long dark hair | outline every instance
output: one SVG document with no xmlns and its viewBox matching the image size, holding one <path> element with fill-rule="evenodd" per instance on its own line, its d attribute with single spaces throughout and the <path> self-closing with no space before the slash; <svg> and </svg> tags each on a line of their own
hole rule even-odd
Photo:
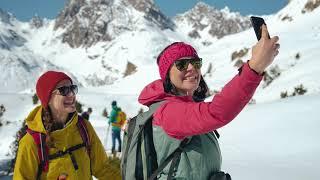
<svg viewBox="0 0 320 180">
<path fill-rule="evenodd" d="M 46 137 L 46 142 L 49 147 L 52 147 L 53 145 L 50 135 L 51 132 L 53 131 L 54 123 L 51 110 L 50 107 L 46 107 L 48 108 L 43 108 L 42 111 L 42 121 L 45 128 L 48 133 Z"/>
<path fill-rule="evenodd" d="M 209 95 L 209 89 L 205 81 L 204 80 L 203 76 L 201 74 L 200 82 L 198 87 L 194 93 L 192 97 L 195 102 L 200 102 L 205 100 Z M 171 81 L 169 75 L 169 73 L 168 72 L 164 82 L 163 83 L 164 91 L 167 93 L 174 95 L 179 95 L 177 90 L 176 88 Z"/>
<path fill-rule="evenodd" d="M 48 133 L 47 136 L 46 142 L 49 147 L 53 146 L 52 141 L 50 135 L 50 133 L 56 130 L 61 129 L 64 127 L 64 123 L 59 122 L 55 122 L 53 119 L 52 112 L 49 106 L 47 108 L 43 108 L 42 111 L 42 121 L 45 128 Z M 65 123 L 67 123 L 72 117 L 74 113 L 69 113 L 69 114 Z"/>
</svg>

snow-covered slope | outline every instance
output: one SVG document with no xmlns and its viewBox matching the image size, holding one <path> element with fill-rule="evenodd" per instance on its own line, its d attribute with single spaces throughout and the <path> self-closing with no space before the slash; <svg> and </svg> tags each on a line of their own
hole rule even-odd
<svg viewBox="0 0 320 180">
<path fill-rule="evenodd" d="M 62 69 L 59 68 L 42 56 L 38 54 L 26 45 L 29 41 L 31 39 L 30 28 L 27 24 L 17 21 L 12 15 L 7 13 L 0 10 L 0 70 L 1 74 L 0 79 L 1 84 L 0 88 L 0 92 L 17 92 L 26 90 L 33 86 L 35 82 L 34 79 L 41 73 L 46 69 Z"/>
<path fill-rule="evenodd" d="M 223 159 L 222 169 L 230 173 L 234 179 L 247 180 L 280 180 L 284 179 L 297 180 L 305 179 L 310 180 L 317 180 L 319 176 L 318 168 L 317 164 L 320 160 L 318 153 L 320 150 L 320 146 L 317 142 L 320 135 L 318 128 L 320 124 L 319 119 L 320 114 L 317 108 L 320 106 L 320 95 L 318 94 L 290 98 L 274 102 L 247 106 L 234 121 L 219 130 L 220 136 L 220 142 Z M 92 106 L 94 111 L 90 119 L 106 149 L 109 151 L 111 147 L 111 133 L 107 135 L 107 120 L 102 117 L 102 110 L 106 107 L 110 110 L 110 104 L 112 100 L 117 99 L 119 104 L 126 110 L 131 117 L 140 107 L 136 101 L 136 95 L 115 90 L 113 94 L 103 91 L 87 89 L 80 89 L 79 98 L 81 102 L 86 102 L 86 106 Z M 0 159 L 4 159 L 8 158 L 7 154 L 16 129 L 20 126 L 21 122 L 16 121 L 24 118 L 32 108 L 31 101 L 31 97 L 27 95 L 7 94 L 0 94 L 1 99 L 5 97 L 11 101 L 4 101 L 8 110 L 5 115 L 4 119 L 12 121 L 9 125 L 0 128 L 0 135 L 2 138 L 0 142 Z"/>
<path fill-rule="evenodd" d="M 280 37 L 280 52 L 273 63 L 267 71 L 270 75 L 270 70 L 277 66 L 281 75 L 275 79 L 267 86 L 262 82 L 254 98 L 259 102 L 279 99 L 281 92 L 287 91 L 291 95 L 295 87 L 301 84 L 307 89 L 308 93 L 319 93 L 320 87 L 319 77 L 320 71 L 318 57 L 320 57 L 320 51 L 318 50 L 320 46 L 319 40 L 320 36 L 320 7 L 311 12 L 303 14 L 301 11 L 307 1 L 291 1 L 285 8 L 275 15 L 264 16 L 271 36 L 276 35 Z M 200 48 L 199 54 L 203 56 L 208 62 L 212 63 L 213 71 L 211 78 L 207 78 L 211 88 L 219 90 L 235 73 L 237 67 L 234 66 L 237 60 L 247 61 L 251 55 L 251 48 L 256 42 L 256 38 L 253 29 L 248 30 L 234 35 L 227 36 L 218 41 L 214 42 L 211 46 Z M 246 48 L 250 49 L 247 54 L 232 61 L 232 53 Z M 292 21 L 287 21 L 280 18 L 284 14 L 290 14 Z M 292 12 L 291 9 L 300 9 Z M 204 71 L 207 71 L 204 66 Z"/>
<path fill-rule="evenodd" d="M 319 153 L 320 151 L 320 144 L 317 142 L 320 135 L 318 128 L 320 124 L 319 119 L 320 114 L 317 108 L 320 104 L 320 94 L 307 96 L 291 98 L 275 102 L 249 106 L 231 123 L 219 131 L 221 136 L 220 141 L 221 149 L 223 156 L 222 168 L 230 173 L 233 179 L 246 180 L 284 180 L 318 180 L 320 175 L 317 163 L 320 159 Z"/>
</svg>

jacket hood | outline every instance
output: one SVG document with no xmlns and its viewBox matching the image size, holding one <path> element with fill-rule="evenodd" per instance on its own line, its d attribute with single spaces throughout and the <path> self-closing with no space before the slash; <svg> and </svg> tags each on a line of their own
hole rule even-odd
<svg viewBox="0 0 320 180">
<path fill-rule="evenodd" d="M 46 131 L 42 122 L 42 116 L 41 118 L 42 113 L 42 109 L 43 109 L 41 105 L 35 107 L 29 114 L 26 119 L 26 123 L 29 129 L 33 130 L 34 131 L 42 133 L 46 133 Z"/>
<path fill-rule="evenodd" d="M 157 79 L 159 80 L 156 80 L 147 85 L 141 92 L 138 99 L 139 103 L 143 104 L 144 105 L 149 106 L 154 103 L 157 102 L 165 100 L 170 100 L 168 99 L 175 100 L 179 100 L 177 99 L 184 101 L 193 101 L 192 98 L 192 96 L 177 96 L 166 93 L 165 92 L 163 86 L 163 82 L 161 79 Z"/>
<path fill-rule="evenodd" d="M 42 133 L 47 134 L 47 132 L 43 124 L 42 119 L 42 112 L 43 108 L 42 105 L 38 105 L 40 106 L 35 107 L 29 114 L 26 119 L 26 123 L 29 129 L 30 129 L 33 131 L 39 132 Z M 70 121 L 68 122 L 67 123 L 63 129 L 68 128 L 73 124 L 77 122 L 76 113 L 74 113 Z M 61 131 L 57 130 L 53 132 L 50 133 L 60 132 Z"/>
</svg>

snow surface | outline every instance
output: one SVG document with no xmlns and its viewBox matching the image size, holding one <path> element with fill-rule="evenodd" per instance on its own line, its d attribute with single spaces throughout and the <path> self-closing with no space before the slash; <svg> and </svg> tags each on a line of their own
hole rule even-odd
<svg viewBox="0 0 320 180">
<path fill-rule="evenodd" d="M 320 124 L 319 118 L 320 114 L 317 107 L 320 107 L 320 94 L 307 96 L 290 98 L 281 100 L 274 102 L 247 106 L 234 121 L 220 130 L 220 142 L 223 158 L 223 170 L 229 171 L 234 179 L 247 180 L 279 180 L 283 179 L 290 180 L 315 180 L 319 179 L 320 175 L 318 163 L 320 160 L 320 144 L 317 143 L 320 136 L 319 126 Z"/>
</svg>

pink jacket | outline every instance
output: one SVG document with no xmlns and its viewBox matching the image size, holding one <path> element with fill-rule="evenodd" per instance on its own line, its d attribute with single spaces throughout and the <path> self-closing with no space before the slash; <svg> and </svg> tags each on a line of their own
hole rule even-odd
<svg viewBox="0 0 320 180">
<path fill-rule="evenodd" d="M 166 100 L 166 102 L 157 109 L 153 116 L 153 124 L 161 127 L 168 135 L 177 139 L 184 139 L 185 137 L 195 135 L 207 133 L 226 125 L 236 117 L 249 101 L 252 97 L 263 76 L 260 76 L 250 69 L 247 63 L 246 63 L 235 77 L 229 82 L 224 87 L 220 93 L 215 95 L 211 102 L 194 102 L 191 96 L 176 96 L 165 93 L 163 88 L 163 84 L 160 79 L 153 82 L 146 86 L 142 91 L 139 97 L 139 102 L 144 105 L 148 106 L 159 101 Z"/>
</svg>

